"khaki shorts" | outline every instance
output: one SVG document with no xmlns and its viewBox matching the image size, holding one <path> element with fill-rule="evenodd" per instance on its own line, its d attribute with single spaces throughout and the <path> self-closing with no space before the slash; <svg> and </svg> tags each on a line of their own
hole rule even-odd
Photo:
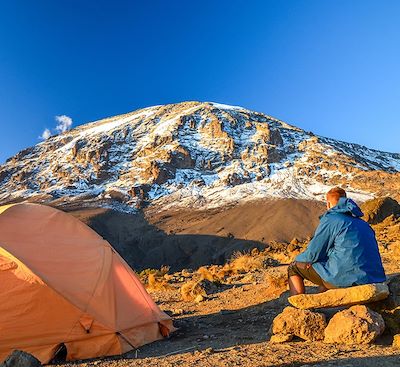
<svg viewBox="0 0 400 367">
<path fill-rule="evenodd" d="M 299 276 L 310 281 L 315 284 L 321 286 L 323 286 L 328 289 L 338 288 L 333 285 L 323 280 L 319 275 L 314 269 L 312 266 L 307 267 L 308 263 L 296 262 L 294 262 L 289 265 L 288 270 L 288 276 L 298 275 Z"/>
</svg>

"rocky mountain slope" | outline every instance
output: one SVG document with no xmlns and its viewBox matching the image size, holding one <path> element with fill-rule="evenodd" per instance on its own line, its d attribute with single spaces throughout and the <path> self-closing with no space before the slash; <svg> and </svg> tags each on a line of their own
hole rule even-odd
<svg viewBox="0 0 400 367">
<path fill-rule="evenodd" d="M 214 208 L 262 198 L 282 198 L 321 199 L 325 191 L 332 185 L 341 185 L 347 188 L 357 200 L 363 201 L 374 196 L 389 195 L 398 199 L 400 184 L 400 154 L 381 152 L 357 145 L 318 136 L 264 114 L 236 107 L 213 103 L 186 102 L 146 108 L 122 115 L 82 125 L 20 152 L 0 167 L 0 204 L 26 199 L 57 205 L 108 207 L 128 212 L 150 205 L 158 208 Z"/>
</svg>

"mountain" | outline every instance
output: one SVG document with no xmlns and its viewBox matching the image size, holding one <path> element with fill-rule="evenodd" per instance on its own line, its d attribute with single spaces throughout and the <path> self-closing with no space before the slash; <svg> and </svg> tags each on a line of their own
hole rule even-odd
<svg viewBox="0 0 400 367">
<path fill-rule="evenodd" d="M 266 198 L 322 199 L 325 192 L 333 185 L 343 185 L 357 200 L 364 201 L 375 196 L 390 195 L 398 198 L 400 183 L 400 154 L 382 152 L 357 145 L 315 135 L 267 115 L 242 108 L 214 103 L 185 102 L 152 107 L 82 125 L 20 152 L 0 166 L 0 204 L 26 199 L 58 205 L 71 205 L 108 207 L 128 212 L 150 205 L 158 208 L 213 208 Z"/>
<path fill-rule="evenodd" d="M 389 196 L 399 199 L 400 177 L 400 154 L 382 152 L 357 145 L 315 135 L 267 115 L 242 108 L 213 103 L 185 102 L 171 105 L 149 107 L 126 114 L 82 125 L 20 152 L 0 167 L 0 205 L 23 200 L 48 204 L 66 210 L 89 225 L 112 244 L 135 270 L 169 265 L 173 269 L 196 268 L 202 265 L 224 263 L 234 252 L 268 248 L 273 252 L 286 251 L 289 242 L 308 241 L 318 223 L 318 217 L 324 210 L 323 198 L 326 191 L 336 184 L 346 188 L 351 196 L 360 202 L 376 197 Z"/>
</svg>

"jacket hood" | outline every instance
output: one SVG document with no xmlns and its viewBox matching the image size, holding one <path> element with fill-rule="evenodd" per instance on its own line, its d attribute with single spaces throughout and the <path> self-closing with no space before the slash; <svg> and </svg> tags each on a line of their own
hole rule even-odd
<svg viewBox="0 0 400 367">
<path fill-rule="evenodd" d="M 349 214 L 353 216 L 358 218 L 363 216 L 363 213 L 357 204 L 351 199 L 342 197 L 341 199 L 340 197 L 338 204 L 334 207 L 330 209 L 329 209 L 327 213 L 340 213 Z"/>
</svg>

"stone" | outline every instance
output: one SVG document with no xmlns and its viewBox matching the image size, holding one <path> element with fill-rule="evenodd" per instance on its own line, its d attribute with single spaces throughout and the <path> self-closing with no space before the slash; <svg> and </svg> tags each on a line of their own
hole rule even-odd
<svg viewBox="0 0 400 367">
<path fill-rule="evenodd" d="M 400 334 L 400 275 L 395 275 L 390 277 L 387 282 L 389 290 L 389 294 L 388 298 L 370 305 L 369 306 L 371 309 L 379 313 L 383 318 L 385 322 L 386 328 L 391 335 Z"/>
<path fill-rule="evenodd" d="M 206 279 L 198 281 L 190 281 L 183 284 L 180 290 L 182 298 L 182 300 L 187 301 L 193 301 L 197 303 L 201 302 L 209 295 L 215 293 L 219 291 L 219 285 L 214 282 L 209 281 Z"/>
<path fill-rule="evenodd" d="M 206 296 L 206 292 L 204 288 L 204 287 L 201 286 L 200 282 L 190 281 L 188 282 L 183 284 L 180 290 L 182 298 L 182 300 L 187 301 L 193 301 L 199 296 Z"/>
<path fill-rule="evenodd" d="M 297 308 L 303 309 L 332 308 L 336 307 L 370 303 L 382 300 L 389 296 L 389 287 L 384 283 L 376 283 L 374 284 L 369 284 L 345 288 L 332 289 L 322 293 L 314 294 L 302 294 L 289 297 L 288 300 L 290 304 Z"/>
<path fill-rule="evenodd" d="M 171 312 L 171 316 L 177 316 L 182 315 L 184 314 L 184 310 L 182 309 L 173 309 Z"/>
<path fill-rule="evenodd" d="M 376 338 L 382 334 L 385 328 L 385 324 L 381 315 L 369 309 L 364 305 L 357 305 L 335 314 L 330 321 L 324 332 L 324 343 L 330 343 L 355 344 L 368 344 L 373 342 Z"/>
<path fill-rule="evenodd" d="M 0 367 L 38 367 L 42 365 L 40 361 L 36 358 L 30 354 L 26 352 L 18 350 L 14 350 L 6 359 L 3 363 L 0 364 Z"/>
<path fill-rule="evenodd" d="M 282 343 L 287 342 L 292 340 L 294 335 L 286 334 L 275 334 L 273 335 L 272 335 L 269 341 L 272 343 Z"/>
<path fill-rule="evenodd" d="M 203 295 L 200 294 L 196 296 L 194 300 L 195 303 L 199 303 L 203 301 L 205 300 L 203 299 L 205 299 Z"/>
<path fill-rule="evenodd" d="M 395 348 L 400 349 L 400 334 L 395 334 L 397 335 L 394 335 L 392 346 Z"/>
<path fill-rule="evenodd" d="M 271 339 L 276 341 L 283 339 L 285 334 L 288 339 L 294 336 L 296 336 L 304 340 L 311 341 L 322 340 L 324 337 L 324 330 L 326 326 L 326 320 L 325 315 L 307 310 L 301 310 L 289 306 L 284 309 L 282 313 L 275 317 L 272 324 L 272 335 Z"/>
<path fill-rule="evenodd" d="M 392 215 L 399 217 L 400 215 L 400 205 L 397 201 L 390 197 L 381 197 L 366 201 L 361 205 L 361 209 L 364 214 L 363 219 L 367 221 L 368 223 L 373 224 L 381 223 L 383 220 Z"/>
</svg>

